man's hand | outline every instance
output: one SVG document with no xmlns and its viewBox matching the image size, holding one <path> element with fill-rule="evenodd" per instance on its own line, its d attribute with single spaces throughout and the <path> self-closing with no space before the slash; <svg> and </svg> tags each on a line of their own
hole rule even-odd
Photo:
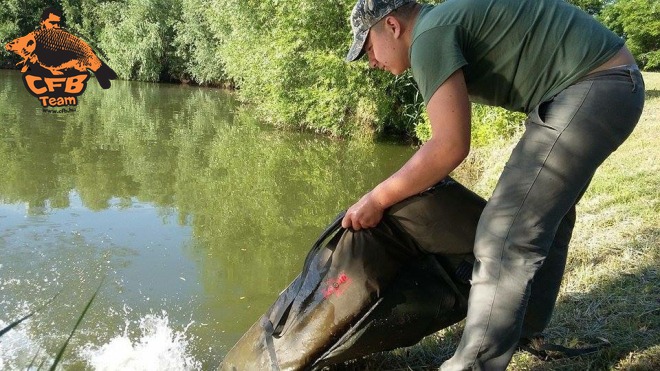
<svg viewBox="0 0 660 371">
<path fill-rule="evenodd" d="M 376 226 L 382 218 L 384 212 L 384 208 L 373 196 L 372 192 L 365 195 L 356 203 L 348 209 L 342 221 L 342 227 L 347 228 L 351 228 L 356 231 L 361 229 L 370 228 Z"/>
</svg>

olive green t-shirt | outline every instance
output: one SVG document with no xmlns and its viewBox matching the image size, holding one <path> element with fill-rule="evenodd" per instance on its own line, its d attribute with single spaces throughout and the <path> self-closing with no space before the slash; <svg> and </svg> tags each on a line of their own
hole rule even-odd
<svg viewBox="0 0 660 371">
<path fill-rule="evenodd" d="M 553 96 L 613 56 L 623 46 L 624 41 L 581 10 L 561 0 L 449 0 L 436 6 L 423 4 L 413 30 L 413 40 L 410 50 L 411 70 L 426 103 L 445 80 L 459 68 L 463 68 L 471 102 L 500 106 L 513 111 L 529 112 L 537 105 Z"/>
</svg>

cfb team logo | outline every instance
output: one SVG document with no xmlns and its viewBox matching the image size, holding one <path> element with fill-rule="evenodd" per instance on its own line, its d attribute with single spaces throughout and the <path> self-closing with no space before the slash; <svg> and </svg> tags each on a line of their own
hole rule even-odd
<svg viewBox="0 0 660 371">
<path fill-rule="evenodd" d="M 87 80 L 90 76 L 89 69 L 94 73 L 98 82 L 103 89 L 108 89 L 111 85 L 110 80 L 118 78 L 116 73 L 95 55 L 92 49 L 83 41 L 60 27 L 62 13 L 54 8 L 48 8 L 43 12 L 39 28 L 22 37 L 16 39 L 6 44 L 6 49 L 19 55 L 23 60 L 16 65 L 22 65 L 23 80 L 27 90 L 39 100 L 43 108 L 64 108 L 78 105 L 78 96 L 85 92 Z"/>
</svg>

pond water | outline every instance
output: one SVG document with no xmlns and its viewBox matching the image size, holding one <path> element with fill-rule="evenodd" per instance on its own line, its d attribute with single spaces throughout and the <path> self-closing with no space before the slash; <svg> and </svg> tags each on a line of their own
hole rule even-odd
<svg viewBox="0 0 660 371">
<path fill-rule="evenodd" d="M 239 337 L 270 306 L 280 292 L 298 274 L 307 251 L 326 225 L 342 210 L 399 167 L 414 151 L 406 146 L 338 141 L 308 134 L 277 131 L 262 125 L 226 91 L 174 85 L 114 81 L 111 88 L 103 91 L 92 78 L 74 113 L 43 113 L 38 100 L 26 91 L 18 71 L 0 71 L 0 329 L 45 304 L 38 312 L 0 338 L 0 369 L 22 369 L 42 363 L 49 366 L 99 284 L 101 289 L 67 347 L 62 360 L 67 369 L 207 369 L 216 366 Z"/>
</svg>

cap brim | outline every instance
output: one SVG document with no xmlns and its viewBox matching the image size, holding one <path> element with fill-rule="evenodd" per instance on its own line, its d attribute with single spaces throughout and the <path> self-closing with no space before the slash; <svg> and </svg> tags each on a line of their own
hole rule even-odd
<svg viewBox="0 0 660 371">
<path fill-rule="evenodd" d="M 356 60 L 360 58 L 364 55 L 364 49 L 363 51 L 364 46 L 369 30 L 364 30 L 366 31 L 361 31 L 357 33 L 354 37 L 353 43 L 345 59 L 346 61 L 351 62 Z"/>
</svg>

